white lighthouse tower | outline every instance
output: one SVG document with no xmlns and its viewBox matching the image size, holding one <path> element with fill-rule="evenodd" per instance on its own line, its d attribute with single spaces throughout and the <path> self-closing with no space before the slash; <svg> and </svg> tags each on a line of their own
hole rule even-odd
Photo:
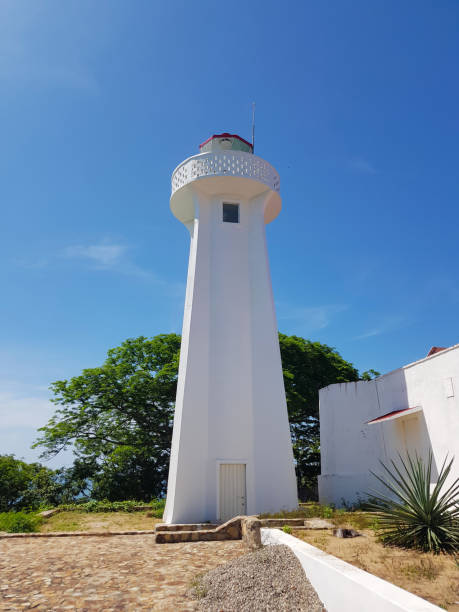
<svg viewBox="0 0 459 612">
<path fill-rule="evenodd" d="M 281 208 L 278 174 L 270 164 L 253 154 L 252 145 L 238 136 L 225 133 L 213 136 L 200 146 L 200 153 L 187 159 L 177 167 L 172 176 L 171 208 L 173 213 L 189 230 L 191 238 L 179 373 L 166 506 L 164 516 L 165 523 L 183 523 L 226 520 L 237 515 L 292 509 L 297 506 L 297 491 L 265 235 L 265 225 L 277 217 Z"/>
</svg>

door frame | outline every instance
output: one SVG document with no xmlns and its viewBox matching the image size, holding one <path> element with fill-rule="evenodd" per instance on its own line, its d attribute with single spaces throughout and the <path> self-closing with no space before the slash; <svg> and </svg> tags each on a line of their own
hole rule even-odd
<svg viewBox="0 0 459 612">
<path fill-rule="evenodd" d="M 217 521 L 221 520 L 220 519 L 220 464 L 245 464 L 245 481 L 246 497 L 245 501 L 246 509 L 246 513 L 248 510 L 248 494 L 247 479 L 247 475 L 248 459 L 217 459 L 216 464 L 216 479 L 217 483 L 216 490 L 216 495 Z"/>
</svg>

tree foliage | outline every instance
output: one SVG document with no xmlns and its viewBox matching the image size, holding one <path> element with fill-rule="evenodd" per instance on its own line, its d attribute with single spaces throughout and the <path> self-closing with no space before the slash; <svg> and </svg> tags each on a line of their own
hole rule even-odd
<svg viewBox="0 0 459 612">
<path fill-rule="evenodd" d="M 91 497 L 95 499 L 121 500 L 126 499 L 148 500 L 164 493 L 167 479 L 179 358 L 180 335 L 168 334 L 149 339 L 142 337 L 127 340 L 118 347 L 110 350 L 103 366 L 84 370 L 79 376 L 51 384 L 57 410 L 46 426 L 40 429 L 41 436 L 34 445 L 44 448 L 44 457 L 51 457 L 72 445 L 77 457 L 73 467 L 66 472 L 68 483 L 74 479 L 76 489 L 91 486 Z M 294 336 L 279 334 L 287 400 L 299 487 L 310 487 L 320 469 L 318 405 L 318 389 L 333 383 L 359 380 L 358 371 L 333 349 L 325 345 Z"/>
<path fill-rule="evenodd" d="M 300 497 L 314 494 L 317 476 L 320 472 L 319 393 L 319 389 L 334 383 L 357 381 L 359 377 L 359 372 L 334 349 L 324 344 L 309 341 L 299 337 L 279 334 L 280 346 L 288 410 Z"/>
<path fill-rule="evenodd" d="M 58 470 L 52 470 L 38 463 L 27 463 L 14 457 L 14 455 L 0 455 L 0 512 L 17 511 L 23 509 L 35 509 L 42 505 L 55 505 L 72 500 L 80 491 L 75 490 L 75 483 L 72 478 L 68 478 L 68 470 L 64 469 Z"/>
<path fill-rule="evenodd" d="M 46 426 L 40 429 L 41 436 L 34 445 L 46 448 L 43 457 L 52 457 L 72 444 L 77 457 L 74 469 L 79 478 L 92 483 L 92 498 L 112 500 L 127 499 L 149 500 L 163 492 L 167 478 L 180 345 L 180 337 L 174 333 L 149 339 L 142 337 L 126 340 L 119 347 L 109 350 L 105 363 L 99 367 L 83 370 L 82 374 L 68 380 L 54 382 L 51 386 L 58 409 Z"/>
<path fill-rule="evenodd" d="M 37 531 L 42 521 L 41 517 L 25 512 L 15 511 L 13 512 L 0 512 L 0 532 L 4 531 L 8 533 L 20 533 L 33 532 Z"/>
</svg>

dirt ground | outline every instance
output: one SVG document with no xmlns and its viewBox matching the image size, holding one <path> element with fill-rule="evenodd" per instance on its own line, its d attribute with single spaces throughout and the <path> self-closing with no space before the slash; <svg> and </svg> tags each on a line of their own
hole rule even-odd
<svg viewBox="0 0 459 612">
<path fill-rule="evenodd" d="M 206 542 L 195 542 L 175 544 L 155 544 L 153 535 L 138 535 L 134 536 L 102 536 L 0 539 L 0 611 L 34 610 L 60 612 L 65 610 L 83 612 L 95 611 L 102 612 L 154 610 L 152 611 L 187 611 L 196 610 L 197 602 L 191 599 L 187 592 L 193 579 L 199 574 L 210 570 L 244 553 L 242 541 Z"/>
<path fill-rule="evenodd" d="M 156 524 L 162 522 L 162 519 L 153 518 L 148 516 L 148 512 L 140 511 L 131 513 L 123 512 L 91 513 L 69 512 L 62 512 L 44 520 L 44 521 L 39 531 L 44 533 L 66 531 L 119 531 L 142 530 L 153 530 Z"/>
<path fill-rule="evenodd" d="M 321 531 L 311 530 L 297 531 L 293 530 L 293 535 L 324 551 L 388 581 L 452 612 L 459 612 L 459 574 L 459 560 L 450 555 L 438 555 L 428 554 L 394 548 L 385 547 L 378 542 L 372 530 L 358 530 L 363 536 L 343 539 L 334 537 L 330 531 Z"/>
</svg>

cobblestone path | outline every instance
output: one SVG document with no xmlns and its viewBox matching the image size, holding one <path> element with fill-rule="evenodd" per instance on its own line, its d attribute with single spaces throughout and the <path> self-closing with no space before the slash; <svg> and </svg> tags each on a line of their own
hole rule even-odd
<svg viewBox="0 0 459 612">
<path fill-rule="evenodd" d="M 24 538 L 0 540 L 0 610 L 34 610 L 58 612 L 63 610 L 90 611 L 129 611 L 146 610 L 179 612 L 194 610 L 196 605 L 184 595 L 195 575 L 211 569 L 243 553 L 242 541 L 204 542 L 194 542 L 174 544 L 155 544 L 153 535 L 137 535 L 135 536 L 43 538 Z"/>
</svg>

